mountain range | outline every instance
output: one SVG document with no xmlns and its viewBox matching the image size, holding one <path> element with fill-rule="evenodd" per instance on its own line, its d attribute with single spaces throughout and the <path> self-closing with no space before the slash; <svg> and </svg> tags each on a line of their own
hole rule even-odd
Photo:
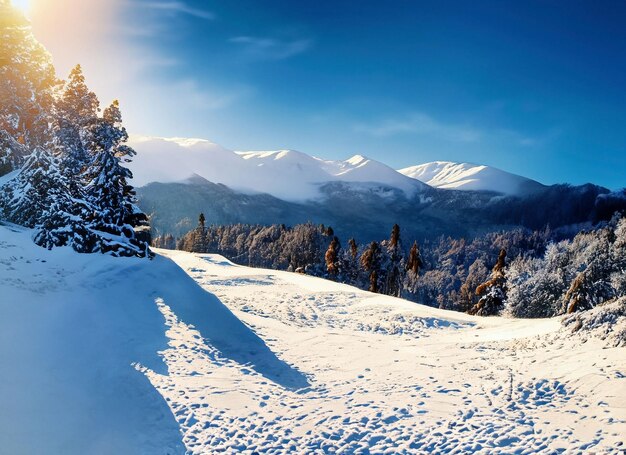
<svg viewBox="0 0 626 455">
<path fill-rule="evenodd" d="M 393 223 L 399 223 L 407 235 L 421 240 L 441 235 L 470 237 L 490 230 L 507 229 L 520 226 L 535 229 L 593 222 L 611 216 L 605 212 L 626 207 L 624 195 L 593 184 L 578 186 L 564 185 L 545 185 L 528 178 L 483 165 L 437 161 L 396 170 L 381 162 L 357 154 L 346 160 L 325 160 L 292 150 L 264 151 L 232 151 L 212 142 L 200 139 L 133 137 L 130 144 L 139 152 L 131 164 L 140 207 L 150 215 L 154 234 L 171 233 L 178 236 L 195 227 L 198 214 L 203 211 L 208 223 L 295 224 L 309 221 L 331 225 L 340 233 L 363 241 L 386 237 Z"/>
<path fill-rule="evenodd" d="M 380 185 L 401 190 L 408 198 L 427 188 L 424 184 L 434 188 L 483 191 L 512 195 L 526 194 L 546 187 L 535 181 L 491 167 L 466 163 L 455 163 L 440 161 L 418 165 L 396 170 L 381 162 L 359 155 L 355 155 L 345 160 L 325 160 L 292 150 L 233 152 L 207 140 L 172 138 L 134 137 L 131 144 L 140 152 L 132 165 L 136 185 L 141 186 L 154 182 L 168 183 L 185 181 L 194 176 L 199 176 L 214 183 L 221 183 L 234 190 L 249 194 L 267 193 L 277 198 L 293 202 L 302 202 L 323 197 L 320 187 L 331 182 L 344 182 Z"/>
</svg>

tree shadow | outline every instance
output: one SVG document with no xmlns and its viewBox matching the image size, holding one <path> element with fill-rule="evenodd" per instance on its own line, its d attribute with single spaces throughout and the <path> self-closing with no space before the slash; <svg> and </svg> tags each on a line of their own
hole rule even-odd
<svg viewBox="0 0 626 455">
<path fill-rule="evenodd" d="M 219 351 L 222 356 L 243 365 L 246 365 L 273 382 L 285 388 L 293 390 L 305 388 L 310 385 L 306 376 L 294 367 L 279 359 L 259 336 L 255 332 L 232 313 L 216 296 L 206 291 L 182 269 L 168 258 L 158 256 L 153 260 L 155 267 L 141 267 L 142 274 L 147 272 L 153 275 L 151 282 L 161 283 L 155 291 L 155 297 L 160 297 L 181 322 L 192 326 L 201 333 L 206 342 Z M 169 264 L 163 264 L 166 260 Z"/>
</svg>

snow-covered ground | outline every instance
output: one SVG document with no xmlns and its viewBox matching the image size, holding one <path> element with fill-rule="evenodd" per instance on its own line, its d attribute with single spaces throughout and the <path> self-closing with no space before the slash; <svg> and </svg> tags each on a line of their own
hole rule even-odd
<svg viewBox="0 0 626 455">
<path fill-rule="evenodd" d="M 571 453 L 619 453 L 626 433 L 626 348 L 613 347 L 597 337 L 584 337 L 561 325 L 560 320 L 518 320 L 474 317 L 435 309 L 298 274 L 236 266 L 220 256 L 161 250 L 154 260 L 113 259 L 96 255 L 77 255 L 63 248 L 50 252 L 30 244 L 29 233 L 0 229 L 0 453 L 181 453 L 179 427 L 187 450 L 192 453 L 240 452 L 295 453 Z"/>
</svg>

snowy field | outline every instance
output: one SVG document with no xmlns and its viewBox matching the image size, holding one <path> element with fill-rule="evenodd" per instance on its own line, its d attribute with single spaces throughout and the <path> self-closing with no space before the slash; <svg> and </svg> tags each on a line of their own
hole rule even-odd
<svg viewBox="0 0 626 455">
<path fill-rule="evenodd" d="M 435 309 L 296 274 L 236 266 L 219 256 L 163 251 L 152 261 L 78 255 L 65 248 L 49 252 L 31 244 L 29 233 L 0 228 L 0 453 L 180 453 L 186 450 L 191 453 L 468 453 L 622 453 L 626 430 L 626 349 L 564 327 L 559 320 L 515 320 L 500 318 L 480 318 Z"/>
</svg>

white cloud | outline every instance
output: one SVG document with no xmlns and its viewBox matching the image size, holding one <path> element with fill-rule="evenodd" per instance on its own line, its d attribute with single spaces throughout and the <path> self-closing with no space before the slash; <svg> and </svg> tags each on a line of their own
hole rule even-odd
<svg viewBox="0 0 626 455">
<path fill-rule="evenodd" d="M 246 36 L 239 36 L 230 39 L 230 42 L 241 45 L 249 56 L 256 59 L 267 60 L 282 60 L 305 52 L 312 47 L 314 41 L 307 39 L 301 39 L 289 41 L 270 38 L 265 38 Z"/>
<path fill-rule="evenodd" d="M 386 137 L 401 134 L 430 135 L 439 137 L 452 142 L 477 142 L 482 138 L 483 134 L 481 131 L 470 126 L 455 124 L 441 122 L 426 114 L 422 113 L 412 113 L 400 118 L 388 118 L 372 124 L 359 124 L 355 125 L 355 131 L 368 134 L 377 137 Z"/>
<path fill-rule="evenodd" d="M 172 98 L 180 100 L 191 108 L 199 110 L 217 110 L 225 108 L 247 95 L 253 90 L 249 87 L 243 86 L 228 89 L 209 87 L 205 84 L 201 85 L 194 79 L 183 79 L 173 83 L 168 87 L 172 94 Z"/>
</svg>

